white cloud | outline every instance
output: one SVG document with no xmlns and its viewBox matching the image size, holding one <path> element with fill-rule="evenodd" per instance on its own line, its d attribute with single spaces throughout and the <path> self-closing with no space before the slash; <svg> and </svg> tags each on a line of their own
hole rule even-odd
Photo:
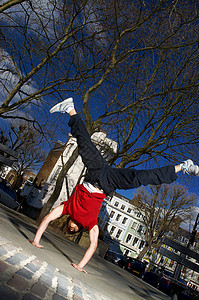
<svg viewBox="0 0 199 300">
<path fill-rule="evenodd" d="M 27 1 L 26 1 L 21 4 L 16 5 L 6 10 L 2 16 L 2 21 L 6 22 L 7 24 L 12 25 L 8 30 L 11 31 L 13 25 L 13 29 L 15 32 L 17 24 L 22 25 L 26 28 L 29 33 L 43 36 L 45 35 L 44 30 L 48 33 L 48 38 L 55 39 L 54 30 L 54 25 L 59 24 L 60 14 L 60 9 L 55 9 L 60 7 L 62 2 L 60 1 L 33 0 L 31 0 L 31 7 Z"/>
<path fill-rule="evenodd" d="M 11 90 L 15 87 L 19 80 L 17 72 L 20 70 L 16 70 L 16 68 L 9 53 L 2 49 L 0 49 L 0 105 L 3 101 L 8 95 Z M 36 85 L 34 81 L 30 80 L 28 81 L 30 82 L 25 83 L 21 89 L 21 91 L 27 95 L 29 95 L 37 91 Z M 17 93 L 15 97 L 13 98 L 12 103 L 17 101 L 21 99 L 20 97 L 20 93 Z"/>
</svg>

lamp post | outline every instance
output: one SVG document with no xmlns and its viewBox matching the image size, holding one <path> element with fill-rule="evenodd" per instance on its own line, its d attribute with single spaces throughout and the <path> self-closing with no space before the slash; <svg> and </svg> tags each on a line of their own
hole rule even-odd
<svg viewBox="0 0 199 300">
<path fill-rule="evenodd" d="M 199 222 L 199 212 L 196 218 L 195 223 L 193 227 L 193 229 L 189 238 L 189 243 L 188 241 L 187 248 L 189 249 L 191 244 L 192 246 L 195 240 L 195 237 L 197 232 L 196 228 Z M 181 264 L 177 264 L 176 268 L 174 272 L 174 276 L 173 278 L 177 280 L 179 279 L 181 271 L 182 266 Z M 185 257 L 185 254 L 182 254 L 183 257 Z"/>
<path fill-rule="evenodd" d="M 187 245 L 187 248 L 191 247 L 190 246 L 191 244 L 192 246 L 195 240 L 195 237 L 197 232 L 196 228 L 199 222 L 199 212 L 196 218 L 194 226 L 190 236 L 189 241 Z"/>
</svg>

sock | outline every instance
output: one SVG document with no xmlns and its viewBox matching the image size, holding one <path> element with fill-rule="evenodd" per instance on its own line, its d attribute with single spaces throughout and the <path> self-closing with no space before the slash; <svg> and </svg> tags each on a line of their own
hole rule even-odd
<svg viewBox="0 0 199 300">
<path fill-rule="evenodd" d="M 68 108 L 67 106 L 66 112 L 69 113 L 73 108 L 74 110 L 74 104 L 71 104 Z"/>
</svg>

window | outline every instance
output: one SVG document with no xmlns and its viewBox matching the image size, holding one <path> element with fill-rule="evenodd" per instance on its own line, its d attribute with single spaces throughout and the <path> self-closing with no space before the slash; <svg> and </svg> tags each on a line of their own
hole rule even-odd
<svg viewBox="0 0 199 300">
<path fill-rule="evenodd" d="M 136 245 L 139 239 L 136 237 L 135 237 L 132 244 L 133 246 Z"/>
<path fill-rule="evenodd" d="M 108 197 L 107 195 L 106 200 L 110 202 L 111 201 L 111 197 L 109 195 Z"/>
<path fill-rule="evenodd" d="M 136 232 L 141 233 L 142 233 L 143 229 L 143 225 L 139 225 L 138 231 Z"/>
<path fill-rule="evenodd" d="M 125 205 L 121 205 L 121 209 L 124 210 L 125 209 Z"/>
<path fill-rule="evenodd" d="M 131 240 L 132 236 L 133 235 L 129 234 L 128 235 L 126 239 L 126 243 L 127 243 Z"/>
<path fill-rule="evenodd" d="M 136 214 L 137 218 L 140 218 L 141 217 L 141 213 L 139 212 Z"/>
<path fill-rule="evenodd" d="M 112 226 L 110 231 L 110 235 L 112 235 L 116 227 L 114 226 Z"/>
<path fill-rule="evenodd" d="M 118 207 L 119 203 L 117 200 L 115 203 L 115 207 Z"/>
<path fill-rule="evenodd" d="M 130 208 L 128 208 L 127 211 L 129 213 L 131 213 L 132 209 Z"/>
<path fill-rule="evenodd" d="M 171 260 L 169 266 L 170 267 L 172 268 L 174 264 L 174 260 Z"/>
<path fill-rule="evenodd" d="M 143 240 L 140 242 L 139 249 L 142 249 L 144 246 L 145 242 Z"/>
<path fill-rule="evenodd" d="M 131 227 L 131 229 L 134 229 L 135 230 L 137 226 L 138 223 L 134 221 Z"/>
<path fill-rule="evenodd" d="M 116 218 L 116 221 L 120 221 L 119 220 L 121 216 L 119 213 Z"/>
<path fill-rule="evenodd" d="M 129 252 L 129 250 L 125 250 L 125 251 L 124 255 L 127 256 L 128 256 Z"/>
<path fill-rule="evenodd" d="M 126 224 L 126 221 L 129 219 L 125 217 L 124 216 L 122 223 L 122 224 Z"/>
<path fill-rule="evenodd" d="M 118 240 L 120 236 L 122 232 L 122 230 L 120 229 L 118 229 L 116 236 L 116 237 Z"/>
<path fill-rule="evenodd" d="M 110 218 L 114 218 L 113 217 L 115 213 L 116 212 L 112 211 L 110 213 Z"/>
</svg>

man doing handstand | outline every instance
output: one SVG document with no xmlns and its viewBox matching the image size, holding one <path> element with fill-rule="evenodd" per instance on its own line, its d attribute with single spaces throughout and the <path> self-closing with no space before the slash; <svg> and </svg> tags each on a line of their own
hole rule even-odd
<svg viewBox="0 0 199 300">
<path fill-rule="evenodd" d="M 159 185 L 165 183 L 169 184 L 176 180 L 177 176 L 176 173 L 182 170 L 185 173 L 191 173 L 199 177 L 199 167 L 193 163 L 190 159 L 179 165 L 171 165 L 148 170 L 138 170 L 130 168 L 114 168 L 110 167 L 97 148 L 92 142 L 90 137 L 84 124 L 80 117 L 76 112 L 72 98 L 69 98 L 53 106 L 50 111 L 52 113 L 57 112 L 68 113 L 70 117 L 68 125 L 71 127 L 72 136 L 77 139 L 78 151 L 87 170 L 83 184 L 78 184 L 74 192 L 69 199 L 54 209 L 44 218 L 39 226 L 32 244 L 37 247 L 42 248 L 40 241 L 42 235 L 50 222 L 66 214 L 70 216 L 68 223 L 68 230 L 71 232 L 77 232 L 82 227 L 88 229 L 89 233 L 90 244 L 83 257 L 78 264 L 71 263 L 73 267 L 82 272 L 86 272 L 84 268 L 96 250 L 98 242 L 99 229 L 98 224 L 98 216 L 102 202 L 109 194 L 117 189 L 129 189 L 136 188 L 142 185 Z"/>
</svg>

